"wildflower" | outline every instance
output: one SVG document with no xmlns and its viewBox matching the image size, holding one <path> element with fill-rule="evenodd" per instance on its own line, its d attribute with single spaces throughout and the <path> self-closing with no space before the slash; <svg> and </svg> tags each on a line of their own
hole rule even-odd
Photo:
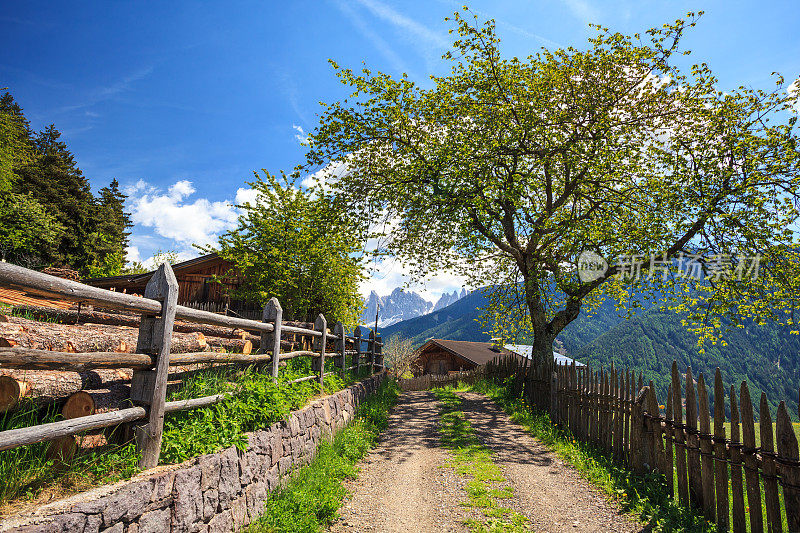
<svg viewBox="0 0 800 533">
<path fill-rule="evenodd" d="M 659 405 L 659 409 L 663 409 L 661 410 L 665 409 L 665 405 Z"/>
</svg>

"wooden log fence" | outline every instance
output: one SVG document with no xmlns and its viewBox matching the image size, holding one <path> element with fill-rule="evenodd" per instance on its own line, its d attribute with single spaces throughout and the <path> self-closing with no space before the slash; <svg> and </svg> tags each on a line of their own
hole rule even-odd
<svg viewBox="0 0 800 533">
<path fill-rule="evenodd" d="M 167 382 L 170 367 L 208 363 L 231 364 L 268 364 L 272 376 L 277 383 L 282 361 L 300 357 L 312 357 L 314 374 L 286 382 L 286 385 L 314 380 L 322 387 L 326 376 L 369 367 L 371 373 L 383 371 L 382 339 L 374 330 L 364 337 L 359 327 L 349 335 L 341 323 L 335 324 L 331 333 L 324 315 L 319 315 L 312 329 L 284 321 L 280 303 L 274 297 L 264 306 L 260 321 L 217 314 L 208 310 L 177 305 L 177 282 L 170 266 L 163 264 L 149 282 L 143 297 L 105 290 L 45 274 L 7 263 L 0 263 L 0 285 L 40 296 L 141 315 L 136 353 L 100 352 L 70 353 L 16 347 L 0 348 L 0 368 L 72 371 L 127 368 L 133 369 L 130 397 L 133 407 L 0 432 L 0 451 L 40 442 L 68 438 L 86 431 L 132 423 L 142 469 L 158 465 L 164 417 L 168 413 L 208 406 L 225 400 L 231 393 L 170 402 L 166 402 Z M 169 353 L 175 320 L 198 324 L 202 326 L 216 326 L 253 333 L 260 336 L 260 350 L 251 354 L 210 352 Z M 292 335 L 311 339 L 313 348 L 281 352 L 282 336 Z M 325 359 L 333 359 L 333 371 L 326 371 Z M 352 366 L 347 366 L 347 356 L 352 356 Z"/>
<path fill-rule="evenodd" d="M 766 394 L 762 392 L 759 401 L 760 418 L 756 423 L 748 383 L 726 388 L 719 369 L 715 372 L 712 386 L 701 373 L 695 377 L 690 367 L 681 375 L 674 361 L 665 404 L 660 404 L 652 382 L 645 384 L 641 376 L 616 368 L 595 370 L 585 367 L 552 365 L 545 369 L 529 368 L 524 376 L 528 385 L 526 402 L 550 413 L 554 423 L 575 438 L 593 443 L 619 463 L 637 472 L 661 474 L 670 495 L 683 505 L 690 505 L 707 520 L 716 524 L 719 531 L 754 532 L 800 531 L 800 448 L 785 402 L 781 401 L 773 420 Z M 487 364 L 486 374 L 489 379 L 507 383 L 508 377 L 524 371 L 518 357 L 509 357 Z M 550 394 L 544 386 L 547 372 L 551 374 L 554 385 Z"/>
</svg>

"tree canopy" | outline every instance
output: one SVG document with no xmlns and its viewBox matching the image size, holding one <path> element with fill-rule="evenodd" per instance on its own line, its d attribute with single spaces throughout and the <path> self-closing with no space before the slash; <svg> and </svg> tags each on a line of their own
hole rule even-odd
<svg viewBox="0 0 800 533">
<path fill-rule="evenodd" d="M 310 134 L 307 169 L 325 167 L 324 178 L 335 199 L 367 219 L 380 213 L 390 231 L 376 230 L 386 252 L 402 258 L 419 279 L 446 268 L 468 276 L 472 285 L 499 287 L 488 310 L 504 338 L 513 337 L 520 329 L 533 336 L 536 357 L 549 362 L 553 339 L 589 304 L 611 295 L 624 304 L 645 293 L 673 299 L 675 307 L 692 310 L 695 329 L 707 335 L 720 314 L 767 317 L 790 324 L 798 280 L 795 225 L 798 217 L 798 155 L 793 96 L 787 93 L 779 75 L 772 92 L 744 87 L 724 91 L 706 63 L 680 69 L 681 37 L 696 24 L 699 14 L 630 37 L 599 26 L 585 48 L 544 49 L 524 59 L 502 57 L 493 20 L 482 24 L 465 12 L 453 17 L 458 38 L 444 58 L 453 64 L 450 74 L 431 77 L 431 88 L 365 68 L 359 73 L 333 63 L 338 78 L 353 91 L 346 100 L 324 105 L 319 126 Z M 612 264 L 590 277 L 581 277 L 581 256 L 586 253 Z M 683 265 L 689 256 L 702 274 L 687 284 Z M 723 255 L 730 266 L 723 277 L 713 265 Z M 761 257 L 757 276 L 752 276 L 752 257 Z M 732 275 L 748 260 L 745 276 Z"/>
<path fill-rule="evenodd" d="M 53 124 L 37 134 L 32 131 L 23 111 L 7 91 L 0 98 L 0 217 L 4 222 L 2 250 L 4 259 L 35 267 L 54 265 L 69 266 L 88 276 L 104 276 L 120 274 L 125 265 L 125 254 L 131 221 L 124 209 L 125 195 L 121 193 L 116 179 L 96 197 L 92 194 L 89 182 L 78 167 L 74 157 Z"/>
<path fill-rule="evenodd" d="M 348 325 L 356 325 L 363 305 L 358 288 L 359 282 L 363 279 L 361 255 L 363 251 L 363 232 L 355 222 L 323 196 L 296 186 L 297 175 L 276 177 L 264 171 L 262 176 L 256 173 L 256 180 L 248 184 L 257 192 L 256 204 L 246 203 L 238 207 L 243 210 L 236 227 L 219 238 L 219 251 L 208 247 L 236 265 L 245 280 L 238 296 L 264 304 L 270 297 L 277 297 L 284 309 L 284 317 L 302 320 L 312 320 L 322 312 L 330 323 L 339 320 Z"/>
</svg>

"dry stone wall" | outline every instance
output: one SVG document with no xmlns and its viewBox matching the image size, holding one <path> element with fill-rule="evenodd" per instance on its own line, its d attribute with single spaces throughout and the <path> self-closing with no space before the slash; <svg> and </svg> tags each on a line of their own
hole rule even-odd
<svg viewBox="0 0 800 533">
<path fill-rule="evenodd" d="M 261 515 L 268 495 L 279 487 L 293 469 L 307 464 L 314 456 L 320 440 L 333 434 L 345 426 L 353 417 L 356 409 L 364 399 L 375 391 L 386 374 L 378 374 L 348 388 L 314 402 L 302 410 L 294 411 L 286 420 L 249 435 L 248 448 L 243 452 L 231 447 L 218 453 L 201 456 L 180 464 L 152 469 L 130 480 L 99 488 L 41 507 L 33 513 L 8 519 L 0 523 L 0 532 L 38 533 L 65 532 L 88 533 L 146 533 L 179 532 L 216 533 L 237 531 Z"/>
</svg>

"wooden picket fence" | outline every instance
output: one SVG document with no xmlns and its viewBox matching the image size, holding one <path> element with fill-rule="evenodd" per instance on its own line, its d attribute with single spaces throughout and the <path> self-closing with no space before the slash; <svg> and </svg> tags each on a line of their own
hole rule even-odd
<svg viewBox="0 0 800 533">
<path fill-rule="evenodd" d="M 127 424 L 134 434 L 141 455 L 140 468 L 157 466 L 162 436 L 164 414 L 211 405 L 226 400 L 228 393 L 166 403 L 167 381 L 171 366 L 211 363 L 259 363 L 269 367 L 273 377 L 277 382 L 280 362 L 297 357 L 312 357 L 314 374 L 287 382 L 287 384 L 316 379 L 323 387 L 325 376 L 369 366 L 371 374 L 384 369 L 381 338 L 373 330 L 364 338 L 359 328 L 349 335 L 341 322 L 336 323 L 331 333 L 324 315 L 319 314 L 312 329 L 283 323 L 281 304 L 274 297 L 263 309 L 260 321 L 222 315 L 208 311 L 177 305 L 178 284 L 170 266 L 164 263 L 152 276 L 142 297 L 105 290 L 41 273 L 0 261 L 0 286 L 40 296 L 142 314 L 135 353 L 100 352 L 82 353 L 59 352 L 18 347 L 0 348 L 0 368 L 40 370 L 60 370 L 83 371 L 98 369 L 133 368 L 130 397 L 133 407 L 0 432 L 0 451 L 40 442 L 67 438 L 87 431 Z M 173 325 L 175 320 L 240 329 L 261 335 L 259 354 L 240 354 L 208 352 L 170 354 Z M 286 334 L 311 338 L 310 349 L 281 352 L 281 340 Z M 325 372 L 325 358 L 333 359 L 333 371 Z"/>
<path fill-rule="evenodd" d="M 702 373 L 694 378 L 690 367 L 681 376 L 676 361 L 672 364 L 671 381 L 664 404 L 660 404 L 653 383 L 643 383 L 642 377 L 626 370 L 611 368 L 597 371 L 588 367 L 556 366 L 527 368 L 517 357 L 510 357 L 487 366 L 488 376 L 499 380 L 521 375 L 529 378 L 526 399 L 538 408 L 548 410 L 553 421 L 576 438 L 593 443 L 613 456 L 614 460 L 637 472 L 657 472 L 663 475 L 670 494 L 681 503 L 702 510 L 705 519 L 716 524 L 719 531 L 747 532 L 748 522 L 752 533 L 788 531 L 800 531 L 800 467 L 798 443 L 785 402 L 779 404 L 774 427 L 765 392 L 760 397 L 760 443 L 756 443 L 756 426 L 748 384 L 742 381 L 738 391 L 732 386 L 725 388 L 719 368 L 715 373 L 713 385 L 713 414 L 709 408 L 709 388 Z M 726 400 L 730 411 L 730 435 L 726 434 Z"/>
<path fill-rule="evenodd" d="M 405 378 L 398 380 L 401 390 L 406 391 L 418 391 L 429 390 L 433 388 L 456 384 L 460 382 L 472 384 L 486 377 L 485 366 L 480 366 L 473 370 L 453 372 L 439 375 L 430 374 L 409 378 Z"/>
</svg>

